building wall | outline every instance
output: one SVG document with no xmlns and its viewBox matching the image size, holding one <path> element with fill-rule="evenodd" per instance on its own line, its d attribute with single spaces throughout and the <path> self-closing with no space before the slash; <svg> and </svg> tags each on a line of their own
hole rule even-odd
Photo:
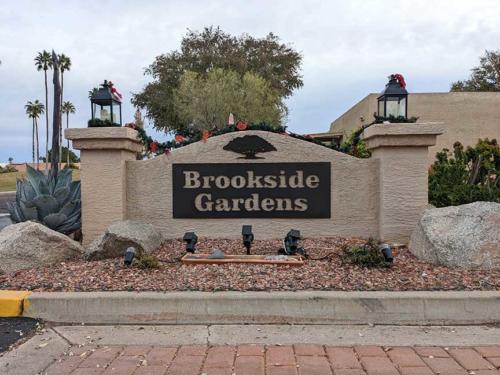
<svg viewBox="0 0 500 375">
<path fill-rule="evenodd" d="M 434 161 L 436 152 L 444 148 L 452 149 L 453 142 L 459 141 L 465 145 L 474 145 L 479 138 L 495 138 L 500 141 L 500 92 L 453 92 L 451 93 L 415 93 L 409 94 L 408 102 L 409 116 L 419 117 L 418 122 L 442 122 L 445 132 L 437 138 L 437 144 L 429 149 L 429 165 Z M 373 119 L 373 114 L 377 109 L 377 98 L 380 94 L 369 94 L 331 124 L 330 132 L 343 132 L 345 136 L 363 124 L 369 124 Z M 360 119 L 362 116 L 365 120 L 363 123 Z"/>
</svg>

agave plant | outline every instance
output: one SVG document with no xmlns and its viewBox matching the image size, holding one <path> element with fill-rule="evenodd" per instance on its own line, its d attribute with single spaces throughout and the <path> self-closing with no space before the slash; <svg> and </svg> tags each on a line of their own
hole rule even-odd
<svg viewBox="0 0 500 375">
<path fill-rule="evenodd" d="M 7 207 L 14 222 L 37 221 L 51 229 L 65 234 L 69 234 L 77 230 L 81 227 L 81 206 L 80 181 L 72 181 L 72 169 L 66 169 L 58 171 L 56 178 L 51 170 L 46 174 L 27 165 L 27 180 L 17 180 L 16 193 L 16 202 L 7 202 Z"/>
</svg>

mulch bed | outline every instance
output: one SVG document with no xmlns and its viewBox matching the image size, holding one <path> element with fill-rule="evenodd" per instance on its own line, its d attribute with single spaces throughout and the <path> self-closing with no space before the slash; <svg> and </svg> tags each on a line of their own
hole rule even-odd
<svg viewBox="0 0 500 375">
<path fill-rule="evenodd" d="M 343 263 L 340 257 L 343 245 L 365 242 L 357 239 L 324 238 L 320 239 L 304 239 L 300 244 L 307 249 L 310 257 L 302 267 L 239 264 L 221 265 L 182 265 L 180 258 L 185 254 L 184 245 L 180 240 L 170 240 L 154 254 L 161 262 L 161 269 L 139 269 L 136 265 L 128 268 L 123 265 L 123 259 L 112 259 L 88 262 L 82 260 L 63 263 L 56 266 L 18 271 L 14 274 L 0 275 L 0 289 L 26 289 L 36 291 L 221 291 L 229 290 L 250 291 L 339 290 L 343 291 L 376 290 L 407 291 L 430 290 L 500 290 L 500 270 L 489 271 L 467 270 L 437 266 L 418 260 L 405 248 L 401 248 L 396 251 L 393 267 L 387 268 L 367 268 Z M 220 240 L 200 239 L 196 251 L 208 253 L 214 248 L 218 248 L 228 254 L 246 254 L 240 240 Z M 276 254 L 282 242 L 278 240 L 255 240 L 252 249 L 252 254 Z"/>
</svg>

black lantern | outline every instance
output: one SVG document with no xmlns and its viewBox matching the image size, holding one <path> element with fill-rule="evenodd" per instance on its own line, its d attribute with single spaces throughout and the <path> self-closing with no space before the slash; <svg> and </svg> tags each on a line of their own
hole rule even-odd
<svg viewBox="0 0 500 375">
<path fill-rule="evenodd" d="M 105 80 L 103 84 L 100 84 L 101 88 L 91 96 L 91 108 L 92 116 L 88 123 L 88 127 L 97 127 L 122 126 L 121 98 L 121 94 L 114 88 L 112 83 Z"/>
<path fill-rule="evenodd" d="M 406 119 L 408 116 L 408 91 L 405 89 L 406 85 L 403 76 L 399 74 L 393 74 L 389 77 L 389 81 L 386 85 L 386 88 L 378 98 L 378 116 L 385 118 L 393 118 L 397 119 L 402 117 Z"/>
</svg>

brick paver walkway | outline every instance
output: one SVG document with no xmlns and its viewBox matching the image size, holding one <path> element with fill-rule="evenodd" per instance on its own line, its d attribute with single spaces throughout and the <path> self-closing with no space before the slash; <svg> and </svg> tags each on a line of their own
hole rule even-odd
<svg viewBox="0 0 500 375">
<path fill-rule="evenodd" d="M 215 375 L 361 375 L 461 375 L 500 375 L 500 346 L 448 348 L 442 347 L 384 347 L 374 346 L 338 347 L 299 344 L 291 346 L 269 346 L 257 345 L 225 346 L 191 346 L 169 347 L 135 346 L 109 346 L 96 348 L 76 347 L 49 367 L 45 374 L 76 375 L 108 374 L 161 375 L 167 374 L 190 375 L 198 374 Z"/>
</svg>

